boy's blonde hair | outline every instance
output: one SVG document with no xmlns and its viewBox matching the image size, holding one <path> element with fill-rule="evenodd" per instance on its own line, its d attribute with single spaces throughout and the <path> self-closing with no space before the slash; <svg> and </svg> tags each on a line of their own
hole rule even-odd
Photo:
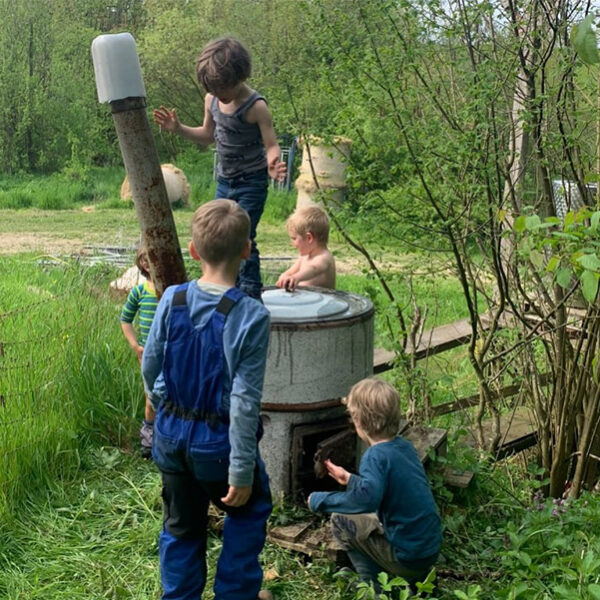
<svg viewBox="0 0 600 600">
<path fill-rule="evenodd" d="M 326 212 L 318 205 L 308 206 L 297 209 L 291 214 L 286 223 L 288 232 L 294 232 L 304 238 L 308 232 L 312 233 L 317 242 L 324 245 L 327 245 L 330 227 L 329 219 Z"/>
<path fill-rule="evenodd" d="M 148 279 L 150 278 L 150 274 L 148 269 L 149 261 L 146 247 L 142 242 L 138 246 L 135 259 L 135 263 L 141 275 Z"/>
<path fill-rule="evenodd" d="M 370 437 L 375 440 L 384 439 L 395 437 L 398 433 L 401 418 L 400 411 L 399 396 L 396 390 L 388 383 L 375 377 L 362 379 L 352 387 L 348 395 L 343 401 L 354 423 Z"/>
<path fill-rule="evenodd" d="M 239 258 L 248 242 L 250 234 L 250 220 L 246 211 L 232 200 L 224 199 L 215 199 L 204 204 L 195 211 L 191 227 L 192 242 L 200 258 L 212 265 L 219 265 Z"/>
<path fill-rule="evenodd" d="M 240 42 L 230 37 L 223 37 L 211 41 L 203 48 L 197 60 L 196 71 L 198 80 L 207 92 L 212 93 L 233 87 L 247 79 L 251 72 L 251 60 L 248 52 Z"/>
</svg>

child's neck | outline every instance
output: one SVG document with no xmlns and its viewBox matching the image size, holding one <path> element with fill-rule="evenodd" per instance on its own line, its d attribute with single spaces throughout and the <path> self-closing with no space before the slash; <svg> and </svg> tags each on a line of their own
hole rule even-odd
<svg viewBox="0 0 600 600">
<path fill-rule="evenodd" d="M 393 437 L 378 439 L 373 439 L 368 436 L 367 437 L 367 442 L 369 446 L 373 446 L 377 444 L 393 441 L 391 440 L 395 439 Z"/>
<path fill-rule="evenodd" d="M 314 245 L 309 248 L 308 255 L 307 253 L 308 258 L 313 258 L 321 254 L 325 251 L 327 251 L 327 247 L 320 244 L 315 243 Z"/>
<path fill-rule="evenodd" d="M 210 265 L 203 263 L 202 267 L 203 275 L 197 280 L 201 283 L 207 283 L 225 286 L 229 288 L 235 286 L 236 281 L 239 268 L 239 264 L 233 265 Z"/>
</svg>

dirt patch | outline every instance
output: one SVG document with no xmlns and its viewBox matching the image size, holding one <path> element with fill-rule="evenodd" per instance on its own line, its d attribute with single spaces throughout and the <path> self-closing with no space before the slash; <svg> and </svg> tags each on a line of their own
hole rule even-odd
<svg viewBox="0 0 600 600">
<path fill-rule="evenodd" d="M 33 252 L 40 252 L 50 254 L 78 254 L 83 252 L 85 242 L 80 239 L 69 239 L 59 238 L 49 235 L 40 234 L 22 233 L 15 234 L 7 233 L 0 233 L 0 254 L 11 254 Z"/>
</svg>

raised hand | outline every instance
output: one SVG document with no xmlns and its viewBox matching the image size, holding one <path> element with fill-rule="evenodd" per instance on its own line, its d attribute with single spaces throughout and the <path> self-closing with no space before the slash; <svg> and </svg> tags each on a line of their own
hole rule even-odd
<svg viewBox="0 0 600 600">
<path fill-rule="evenodd" d="M 158 109 L 153 109 L 153 117 L 155 122 L 159 127 L 159 129 L 171 132 L 176 132 L 180 124 L 175 108 L 170 110 L 163 106 Z"/>
</svg>

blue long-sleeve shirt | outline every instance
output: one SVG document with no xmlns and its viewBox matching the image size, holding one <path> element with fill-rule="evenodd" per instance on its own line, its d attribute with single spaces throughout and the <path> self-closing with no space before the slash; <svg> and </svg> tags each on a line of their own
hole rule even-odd
<svg viewBox="0 0 600 600">
<path fill-rule="evenodd" d="M 229 460 L 228 481 L 229 485 L 240 487 L 252 485 L 257 449 L 256 434 L 258 425 L 268 345 L 270 320 L 269 313 L 262 304 L 248 297 L 242 297 L 231 310 L 226 319 L 223 334 L 223 342 L 225 359 L 222 404 L 229 413 L 229 438 L 231 449 Z M 149 396 L 155 408 L 167 397 L 167 389 L 162 372 L 163 361 L 167 341 L 171 307 L 175 286 L 166 289 L 159 303 L 144 350 L 142 365 L 142 373 Z M 195 281 L 188 286 L 186 300 L 192 322 L 197 328 L 204 325 L 221 298 L 220 293 L 210 293 L 200 288 Z"/>
<path fill-rule="evenodd" d="M 387 539 L 393 547 L 396 558 L 401 561 L 413 561 L 432 556 L 439 552 L 441 540 L 441 522 L 424 469 L 412 444 L 398 436 L 390 441 L 377 443 L 368 448 L 361 459 L 358 475 L 352 474 L 345 492 L 313 492 L 310 496 L 309 508 L 315 512 L 356 514 L 363 513 L 377 513 Z"/>
</svg>

